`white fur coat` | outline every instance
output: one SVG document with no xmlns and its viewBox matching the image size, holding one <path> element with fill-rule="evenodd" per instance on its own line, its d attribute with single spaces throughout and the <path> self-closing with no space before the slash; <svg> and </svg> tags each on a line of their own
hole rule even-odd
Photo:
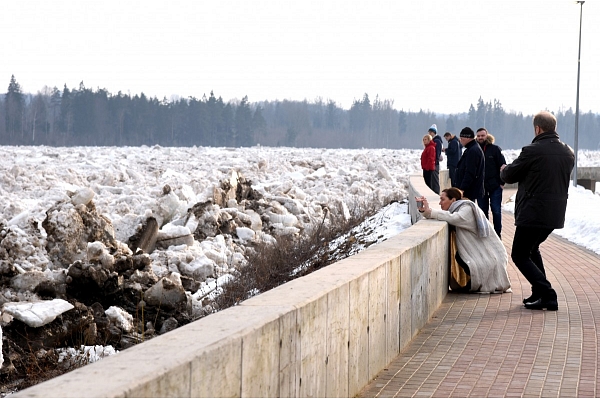
<svg viewBox="0 0 600 400">
<path fill-rule="evenodd" d="M 471 283 L 471 292 L 509 292 L 511 286 L 507 271 L 508 256 L 505 247 L 495 232 L 490 222 L 486 219 L 479 207 L 470 207 L 463 205 L 453 213 L 446 211 L 432 209 L 429 218 L 445 221 L 456 227 L 456 242 L 459 255 L 466 263 L 470 269 Z M 474 210 L 479 213 L 488 225 L 489 236 L 485 237 L 479 237 Z"/>
</svg>

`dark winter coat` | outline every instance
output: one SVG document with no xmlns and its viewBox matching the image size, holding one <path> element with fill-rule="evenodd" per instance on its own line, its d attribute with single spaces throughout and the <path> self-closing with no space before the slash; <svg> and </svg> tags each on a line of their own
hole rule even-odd
<svg viewBox="0 0 600 400">
<path fill-rule="evenodd" d="M 500 167 L 507 163 L 500 147 L 494 144 L 494 137 L 488 133 L 486 142 L 480 145 L 483 151 L 485 159 L 485 175 L 484 186 L 486 192 L 493 192 L 500 186 L 504 184 L 504 183 L 500 177 Z"/>
<path fill-rule="evenodd" d="M 447 167 L 457 167 L 459 161 L 461 156 L 463 147 L 458 138 L 456 136 L 449 140 L 445 152 L 447 159 Z"/>
<path fill-rule="evenodd" d="M 442 138 L 437 134 L 433 136 L 432 140 L 435 142 L 436 146 L 436 156 L 435 163 L 436 167 L 439 167 L 439 164 L 441 156 L 443 145 Z M 438 169 L 440 168 L 435 168 Z"/>
<path fill-rule="evenodd" d="M 432 139 L 424 149 L 421 155 L 421 166 L 423 170 L 428 171 L 435 171 L 436 147 L 435 143 Z"/>
<path fill-rule="evenodd" d="M 522 148 L 521 152 L 517 159 L 505 167 L 499 176 L 507 183 L 518 183 L 515 207 L 515 225 L 519 226 L 552 229 L 564 228 L 564 224 L 571 173 L 574 166 L 574 152 L 569 146 L 560 141 L 558 134 L 554 130 L 540 134 L 533 139 L 532 143 Z"/>
<path fill-rule="evenodd" d="M 475 200 L 484 194 L 484 155 L 482 149 L 475 140 L 471 140 L 466 146 L 457 166 L 455 181 L 457 187 L 463 191 L 463 195 L 469 199 Z"/>
</svg>

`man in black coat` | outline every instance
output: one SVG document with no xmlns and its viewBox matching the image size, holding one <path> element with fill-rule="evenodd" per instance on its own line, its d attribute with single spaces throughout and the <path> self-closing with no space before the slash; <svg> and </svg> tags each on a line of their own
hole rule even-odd
<svg viewBox="0 0 600 400">
<path fill-rule="evenodd" d="M 571 173 L 574 166 L 574 152 L 569 146 L 561 142 L 556 131 L 556 117 L 545 110 L 534 116 L 533 123 L 535 136 L 531 144 L 523 147 L 518 158 L 510 164 L 501 166 L 501 179 L 507 183 L 518 183 L 515 207 L 515 222 L 516 226 L 511 255 L 512 260 L 532 286 L 532 295 L 523 301 L 527 309 L 558 310 L 557 296 L 546 276 L 539 247 L 547 238 L 553 230 L 563 228 L 564 224 Z"/>
<path fill-rule="evenodd" d="M 463 147 L 458 138 L 450 132 L 445 132 L 444 137 L 448 143 L 444 151 L 447 161 L 447 167 L 449 171 L 449 175 L 451 182 L 451 184 L 454 188 L 456 185 L 456 170 L 460 157 L 461 159 L 462 151 Z"/>
<path fill-rule="evenodd" d="M 464 127 L 460 133 L 460 140 L 465 149 L 458 163 L 456 173 L 456 187 L 462 190 L 465 197 L 475 202 L 484 194 L 484 155 L 482 149 L 475 140 L 475 132 L 469 127 Z"/>
<path fill-rule="evenodd" d="M 485 167 L 484 194 L 476 200 L 487 219 L 489 216 L 489 210 L 491 209 L 494 229 L 498 236 L 501 237 L 502 223 L 502 217 L 501 210 L 503 187 L 504 183 L 500 177 L 500 167 L 507 163 L 500 147 L 494 144 L 494 137 L 484 128 L 478 128 L 476 135 L 476 140 L 482 149 L 485 157 Z"/>
</svg>

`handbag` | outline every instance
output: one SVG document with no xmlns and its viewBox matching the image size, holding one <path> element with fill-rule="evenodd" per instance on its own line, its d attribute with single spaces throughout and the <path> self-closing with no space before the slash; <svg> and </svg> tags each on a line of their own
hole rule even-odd
<svg viewBox="0 0 600 400">
<path fill-rule="evenodd" d="M 461 258 L 458 255 L 456 243 L 456 232 L 453 228 L 450 233 L 450 263 L 449 286 L 452 291 L 460 292 L 469 291 L 470 289 L 470 276 L 464 269 L 460 264 L 457 258 Z"/>
</svg>

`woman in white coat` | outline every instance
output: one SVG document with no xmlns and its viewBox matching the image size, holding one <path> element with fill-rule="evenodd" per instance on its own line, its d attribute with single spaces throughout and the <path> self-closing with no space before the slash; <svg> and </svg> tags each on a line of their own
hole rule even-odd
<svg viewBox="0 0 600 400">
<path fill-rule="evenodd" d="M 423 201 L 423 206 L 419 210 L 426 218 L 445 221 L 456 228 L 456 245 L 457 251 L 456 260 L 470 277 L 470 292 L 510 292 L 511 286 L 507 271 L 508 256 L 505 247 L 495 232 L 492 225 L 477 205 L 471 201 L 462 198 L 462 190 L 455 188 L 449 188 L 442 191 L 439 204 L 442 210 L 435 210 L 430 208 L 426 198 L 422 197 L 416 199 Z"/>
</svg>

